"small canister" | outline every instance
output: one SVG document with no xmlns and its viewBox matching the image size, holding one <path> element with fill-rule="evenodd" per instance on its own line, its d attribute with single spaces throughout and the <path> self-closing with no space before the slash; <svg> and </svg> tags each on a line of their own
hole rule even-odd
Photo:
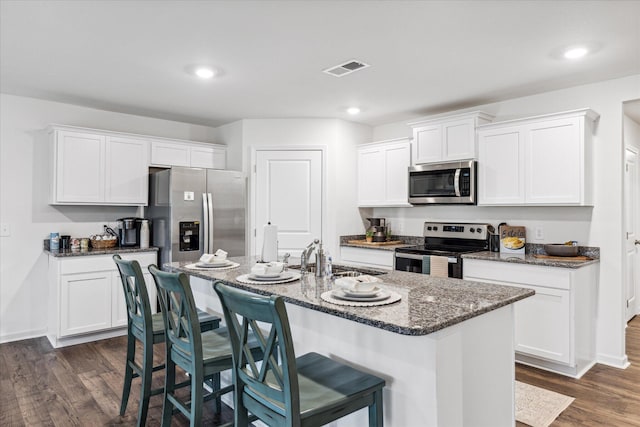
<svg viewBox="0 0 640 427">
<path fill-rule="evenodd" d="M 50 233 L 50 250 L 59 250 L 60 246 L 59 247 L 60 242 L 59 233 L 55 232 L 51 232 L 53 233 Z"/>
<path fill-rule="evenodd" d="M 74 250 L 80 250 L 80 244 L 81 246 L 80 240 L 79 238 L 75 238 L 75 237 L 71 239 L 71 249 Z"/>
<path fill-rule="evenodd" d="M 82 238 L 80 242 L 80 246 L 81 250 L 88 250 L 89 248 L 89 238 Z"/>
</svg>

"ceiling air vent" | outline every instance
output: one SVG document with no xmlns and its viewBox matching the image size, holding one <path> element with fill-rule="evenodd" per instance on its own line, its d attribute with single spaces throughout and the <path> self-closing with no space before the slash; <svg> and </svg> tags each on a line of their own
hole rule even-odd
<svg viewBox="0 0 640 427">
<path fill-rule="evenodd" d="M 340 77 L 368 67 L 371 65 L 355 60 L 351 60 L 342 64 L 325 69 L 323 72 L 332 75 L 336 77 Z"/>
</svg>

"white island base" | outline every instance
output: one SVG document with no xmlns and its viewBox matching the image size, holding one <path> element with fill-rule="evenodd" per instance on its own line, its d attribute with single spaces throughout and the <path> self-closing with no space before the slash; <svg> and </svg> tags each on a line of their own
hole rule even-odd
<svg viewBox="0 0 640 427">
<path fill-rule="evenodd" d="M 386 427 L 466 426 L 479 427 L 513 426 L 515 422 L 514 397 L 515 365 L 514 356 L 513 305 L 508 305 L 427 335 L 412 336 L 399 334 L 300 306 L 286 303 L 297 355 L 314 351 L 386 379 L 384 394 L 384 422 Z M 221 313 L 221 306 L 211 287 L 210 281 L 192 277 L 191 282 L 197 304 L 201 307 Z M 367 410 L 361 410 L 330 425 L 335 426 L 368 426 Z"/>
</svg>

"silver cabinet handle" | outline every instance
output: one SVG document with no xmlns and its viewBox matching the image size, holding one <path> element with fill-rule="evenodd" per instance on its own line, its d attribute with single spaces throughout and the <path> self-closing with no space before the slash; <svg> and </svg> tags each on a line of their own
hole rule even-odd
<svg viewBox="0 0 640 427">
<path fill-rule="evenodd" d="M 461 170 L 462 169 L 458 168 L 455 173 L 454 178 L 455 195 L 459 198 L 461 194 L 460 189 L 460 176 Z"/>
</svg>

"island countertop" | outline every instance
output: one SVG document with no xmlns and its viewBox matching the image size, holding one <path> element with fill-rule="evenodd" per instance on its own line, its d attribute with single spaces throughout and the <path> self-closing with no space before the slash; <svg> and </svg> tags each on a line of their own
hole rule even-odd
<svg viewBox="0 0 640 427">
<path fill-rule="evenodd" d="M 280 295 L 289 303 L 304 307 L 403 335 L 426 335 L 513 303 L 533 295 L 534 291 L 528 289 L 448 278 L 439 278 L 413 273 L 390 271 L 377 277 L 383 281 L 381 288 L 393 290 L 402 296 L 401 300 L 392 304 L 370 307 L 359 307 L 335 305 L 321 299 L 319 294 L 332 288 L 332 281 L 318 280 L 311 274 L 293 282 L 280 284 L 244 284 L 235 279 L 240 275 L 249 273 L 256 261 L 255 257 L 237 257 L 229 259 L 240 264 L 238 268 L 221 271 L 211 271 L 199 269 L 186 268 L 189 262 L 168 263 L 163 266 L 167 270 L 183 272 L 191 276 L 213 281 L 220 280 L 231 286 L 264 295 Z"/>
</svg>

